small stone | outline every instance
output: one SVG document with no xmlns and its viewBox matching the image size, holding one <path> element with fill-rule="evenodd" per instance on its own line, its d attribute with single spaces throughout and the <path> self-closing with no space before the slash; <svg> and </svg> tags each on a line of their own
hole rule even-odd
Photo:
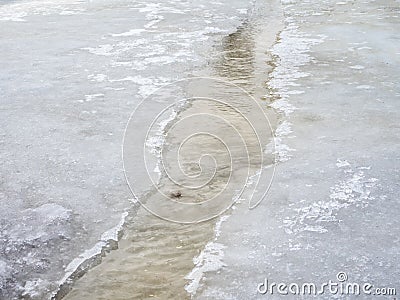
<svg viewBox="0 0 400 300">
<path fill-rule="evenodd" d="M 172 198 L 178 198 L 182 197 L 182 193 L 179 191 L 173 191 L 175 192 L 171 192 L 170 195 Z"/>
</svg>

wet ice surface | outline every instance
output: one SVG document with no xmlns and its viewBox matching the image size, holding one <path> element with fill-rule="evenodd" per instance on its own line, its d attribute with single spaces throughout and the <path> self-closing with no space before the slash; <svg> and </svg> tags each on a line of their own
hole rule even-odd
<svg viewBox="0 0 400 300">
<path fill-rule="evenodd" d="M 159 86 L 188 75 L 194 68 L 203 66 L 212 41 L 234 30 L 249 7 L 249 2 L 170 1 L 166 3 L 154 1 L 16 1 L 4 2 L 0 2 L 0 47 L 2 55 L 0 62 L 0 141 L 2 166 L 0 199 L 2 207 L 0 214 L 0 298 L 8 299 L 22 297 L 42 299 L 50 296 L 85 259 L 98 253 L 111 240 L 115 240 L 125 213 L 131 207 L 130 194 L 123 177 L 121 157 L 121 141 L 126 122 L 135 105 Z"/>
<path fill-rule="evenodd" d="M 257 286 L 267 278 L 270 282 L 298 283 L 311 282 L 319 285 L 330 280 L 337 282 L 336 273 L 347 272 L 348 282 L 370 283 L 377 287 L 394 287 L 398 289 L 400 233 L 398 200 L 400 169 L 400 134 L 398 121 L 400 117 L 400 88 L 398 80 L 400 54 L 399 33 L 399 1 L 282 1 L 285 16 L 286 28 L 271 51 L 275 56 L 275 69 L 270 75 L 269 84 L 274 101 L 271 105 L 283 116 L 277 131 L 277 173 L 268 199 L 252 212 L 245 207 L 234 211 L 232 216 L 221 225 L 221 235 L 214 241 L 224 246 L 222 268 L 217 272 L 205 273 L 201 286 L 194 295 L 199 299 L 281 299 L 288 296 L 279 295 L 275 287 L 274 295 L 257 293 Z M 344 298 L 341 294 L 333 295 L 326 292 L 319 299 Z"/>
<path fill-rule="evenodd" d="M 259 135 L 263 146 L 270 140 L 270 132 L 265 116 L 259 115 L 258 102 L 252 100 L 235 86 L 231 86 L 231 82 L 245 85 L 257 100 L 265 93 L 264 76 L 269 67 L 265 64 L 265 44 L 271 45 L 279 28 L 271 25 L 274 18 L 275 2 L 267 6 L 261 0 L 254 8 L 255 13 L 241 24 L 234 33 L 224 36 L 222 40 L 216 43 L 214 52 L 215 58 L 209 68 L 197 71 L 203 76 L 217 76 L 221 79 L 228 80 L 229 84 L 220 81 L 200 79 L 177 83 L 173 86 L 174 90 L 183 83 L 186 95 L 192 99 L 201 98 L 195 101 L 190 101 L 190 105 L 178 115 L 174 128 L 168 127 L 165 139 L 167 144 L 155 149 L 155 155 L 160 150 L 163 160 L 158 169 L 163 173 L 161 184 L 143 199 L 145 207 L 162 217 L 182 222 L 193 221 L 221 210 L 221 204 L 232 203 L 232 197 L 238 196 L 249 171 L 260 168 L 258 163 L 260 158 L 258 142 L 254 140 L 254 129 Z M 134 223 L 127 222 L 124 236 L 120 241 L 118 250 L 112 252 L 103 260 L 102 264 L 91 270 L 75 284 L 65 299 L 149 299 L 153 298 L 166 299 L 186 299 L 191 296 L 185 291 L 192 292 L 196 290 L 205 272 L 218 269 L 221 264 L 223 246 L 212 241 L 208 242 L 213 235 L 214 220 L 197 224 L 177 224 L 153 217 L 146 210 L 140 210 L 134 219 Z M 176 186 L 166 174 L 166 166 L 175 166 L 178 160 L 187 174 L 200 174 L 198 160 L 204 148 L 214 160 L 218 170 L 209 169 L 210 164 L 201 164 L 201 176 L 206 175 L 208 190 L 201 187 L 190 189 L 186 188 L 187 184 L 193 184 L 200 176 L 193 179 L 177 174 L 174 180 L 178 182 L 184 182 L 184 186 Z M 182 203 L 198 203 L 202 200 L 216 198 L 216 191 L 224 190 L 217 201 L 211 201 L 200 207 L 185 207 L 163 200 L 162 191 L 167 195 L 179 188 Z M 243 114 L 239 115 L 229 107 L 202 100 L 203 98 L 229 102 Z M 126 157 L 141 157 L 134 152 L 141 150 L 136 147 L 124 148 L 124 162 Z M 125 141 L 127 147 L 138 144 L 128 130 Z M 247 151 L 243 148 L 237 134 L 231 131 L 233 124 L 248 146 Z M 168 86 L 154 93 L 157 99 L 170 95 L 164 91 L 172 86 Z M 181 145 L 182 141 L 188 140 L 193 132 L 208 133 Z M 210 133 L 223 140 L 225 147 L 208 137 Z M 146 146 L 157 144 L 159 136 L 154 136 Z M 227 172 L 229 166 L 235 166 L 235 176 Z M 178 158 L 173 148 L 183 145 Z M 233 177 L 229 188 L 225 184 L 227 177 Z M 254 127 L 250 128 L 243 116 L 244 114 Z M 143 114 L 140 110 L 135 112 L 142 121 Z M 232 161 L 226 160 L 227 147 Z M 264 176 L 265 180 L 261 185 L 268 184 L 268 176 Z M 199 113 L 203 116 L 207 114 L 207 119 L 199 118 Z M 130 124 L 134 127 L 139 118 Z M 126 175 L 130 174 L 128 165 Z M 251 161 L 246 158 L 250 153 Z M 213 117 L 219 117 L 217 123 Z M 264 29 L 261 35 L 260 26 Z M 248 200 L 248 205 L 254 205 Z M 210 171 L 214 173 L 211 178 Z M 218 232 L 219 222 L 216 227 Z"/>
</svg>

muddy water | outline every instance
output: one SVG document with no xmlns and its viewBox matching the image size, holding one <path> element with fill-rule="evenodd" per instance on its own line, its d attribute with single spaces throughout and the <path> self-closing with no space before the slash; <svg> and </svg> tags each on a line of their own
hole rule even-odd
<svg viewBox="0 0 400 300">
<path fill-rule="evenodd" d="M 147 209 L 141 208 L 128 221 L 118 249 L 109 253 L 103 260 L 101 264 L 91 270 L 75 283 L 73 288 L 64 299 L 185 299 L 190 297 L 184 288 L 188 281 L 184 278 L 193 268 L 193 257 L 199 254 L 206 244 L 214 235 L 215 218 L 204 222 L 198 222 L 223 213 L 227 214 L 234 198 L 245 185 L 248 177 L 258 171 L 260 167 L 272 164 L 272 158 L 266 159 L 261 152 L 271 139 L 271 128 L 265 120 L 264 112 L 272 124 L 276 123 L 274 112 L 268 110 L 262 97 L 267 93 L 264 81 L 270 68 L 268 63 L 271 59 L 266 51 L 272 45 L 281 26 L 279 11 L 269 9 L 277 4 L 272 2 L 270 7 L 257 8 L 253 18 L 244 23 L 236 32 L 225 37 L 221 44 L 215 46 L 215 55 L 210 56 L 211 68 L 194 74 L 195 76 L 218 77 L 220 81 L 204 79 L 191 82 L 187 85 L 188 106 L 177 117 L 174 124 L 168 132 L 163 152 L 164 172 L 160 184 L 143 201 Z M 179 197 L 169 196 L 177 202 L 162 202 L 161 193 L 166 195 L 179 191 Z M 184 224 L 177 222 L 170 222 L 153 215 L 150 211 L 155 211 L 163 217 L 193 224 Z M 194 203 L 201 205 L 188 208 L 179 204 Z M 248 91 L 250 96 L 231 84 L 238 85 Z M 239 209 L 247 209 L 247 206 L 239 205 Z M 183 144 L 182 137 L 189 137 Z"/>
</svg>

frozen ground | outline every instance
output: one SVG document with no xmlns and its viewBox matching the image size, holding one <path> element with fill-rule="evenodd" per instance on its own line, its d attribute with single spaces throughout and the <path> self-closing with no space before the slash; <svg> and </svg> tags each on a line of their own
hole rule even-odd
<svg viewBox="0 0 400 300">
<path fill-rule="evenodd" d="M 117 238 L 127 211 L 132 212 L 131 197 L 123 177 L 120 147 L 124 128 L 133 107 L 156 87 L 187 75 L 221 55 L 210 52 L 213 42 L 233 31 L 246 15 L 247 1 L 167 1 L 49 1 L 0 1 L 0 123 L 0 151 L 2 166 L 0 181 L 0 299 L 26 298 L 41 299 L 49 297 L 71 274 L 80 275 L 78 267 Z M 280 125 L 276 132 L 276 148 L 266 145 L 267 150 L 276 153 L 277 173 L 269 197 L 257 209 L 249 211 L 246 202 L 239 204 L 230 216 L 224 216 L 217 225 L 215 237 L 195 259 L 196 268 L 188 275 L 187 291 L 199 299 L 248 299 L 274 297 L 257 294 L 257 286 L 267 278 L 269 282 L 320 283 L 336 279 L 336 273 L 346 272 L 349 282 L 369 282 L 376 287 L 398 287 L 400 232 L 398 201 L 399 185 L 399 59 L 399 1 L 294 1 L 282 0 L 285 27 L 271 50 L 273 71 L 266 75 L 269 105 L 280 114 Z M 234 46 L 224 53 L 226 61 L 235 60 L 236 50 L 252 50 L 248 43 L 240 38 L 231 37 Z M 232 67 L 228 72 L 239 76 L 243 70 Z M 91 293 L 90 286 L 83 286 L 86 292 Z M 332 295 L 326 293 L 322 298 L 331 299 Z"/>
<path fill-rule="evenodd" d="M 105 1 L 0 1 L 0 158 L 2 164 L 0 182 L 0 299 L 8 299 L 24 297 L 38 299 L 49 297 L 87 258 L 99 253 L 108 242 L 116 239 L 127 210 L 131 207 L 130 194 L 123 176 L 121 156 L 122 135 L 129 116 L 136 104 L 160 85 L 188 75 L 195 68 L 203 66 L 213 41 L 234 30 L 248 12 L 249 2 L 235 1 Z"/>
<path fill-rule="evenodd" d="M 343 283 L 370 283 L 374 286 L 370 291 L 374 293 L 376 287 L 399 288 L 400 240 L 399 198 L 400 186 L 400 88 L 398 77 L 400 70 L 400 39 L 399 1 L 286 1 L 281 2 L 285 18 L 285 26 L 271 51 L 275 59 L 275 67 L 267 83 L 273 98 L 271 105 L 281 114 L 281 124 L 276 133 L 277 169 L 274 183 L 267 199 L 256 210 L 250 211 L 242 204 L 219 226 L 214 244 L 220 245 L 203 264 L 211 263 L 206 269 L 198 291 L 189 286 L 189 291 L 198 299 L 293 299 L 294 295 L 279 295 L 275 286 L 274 295 L 257 293 L 257 286 L 267 278 L 270 283 L 314 283 L 318 286 L 327 281 L 339 282 L 336 275 L 344 271 L 349 279 Z M 320 299 L 351 298 L 355 296 L 334 295 L 325 290 L 325 294 L 319 295 Z M 209 252 L 208 248 L 195 261 L 196 265 Z"/>
</svg>

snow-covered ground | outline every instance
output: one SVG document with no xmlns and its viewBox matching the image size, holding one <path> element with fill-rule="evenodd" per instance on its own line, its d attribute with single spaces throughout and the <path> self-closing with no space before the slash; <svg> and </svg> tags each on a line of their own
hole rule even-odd
<svg viewBox="0 0 400 300">
<path fill-rule="evenodd" d="M 195 291 L 189 286 L 196 299 L 291 299 L 295 297 L 287 288 L 291 284 L 314 283 L 317 287 L 326 282 L 372 284 L 371 293 L 376 292 L 375 288 L 399 288 L 400 240 L 399 198 L 400 186 L 400 86 L 398 78 L 400 71 L 400 2 L 379 0 L 363 1 L 307 1 L 283 0 L 282 4 L 285 20 L 285 27 L 271 50 L 275 60 L 275 67 L 267 82 L 274 100 L 271 104 L 281 115 L 280 125 L 276 133 L 277 166 L 275 179 L 268 198 L 257 209 L 250 211 L 242 204 L 218 228 L 218 235 L 213 242 L 219 248 L 211 256 L 217 268 L 206 268 L 200 287 Z M 270 283 L 285 283 L 288 295 L 278 294 L 276 285 L 272 293 L 261 294 L 256 290 L 265 288 L 265 279 Z M 325 288 L 325 293 L 317 297 L 324 299 L 356 297 L 330 293 Z M 363 298 L 372 296 L 361 293 Z"/>
</svg>

